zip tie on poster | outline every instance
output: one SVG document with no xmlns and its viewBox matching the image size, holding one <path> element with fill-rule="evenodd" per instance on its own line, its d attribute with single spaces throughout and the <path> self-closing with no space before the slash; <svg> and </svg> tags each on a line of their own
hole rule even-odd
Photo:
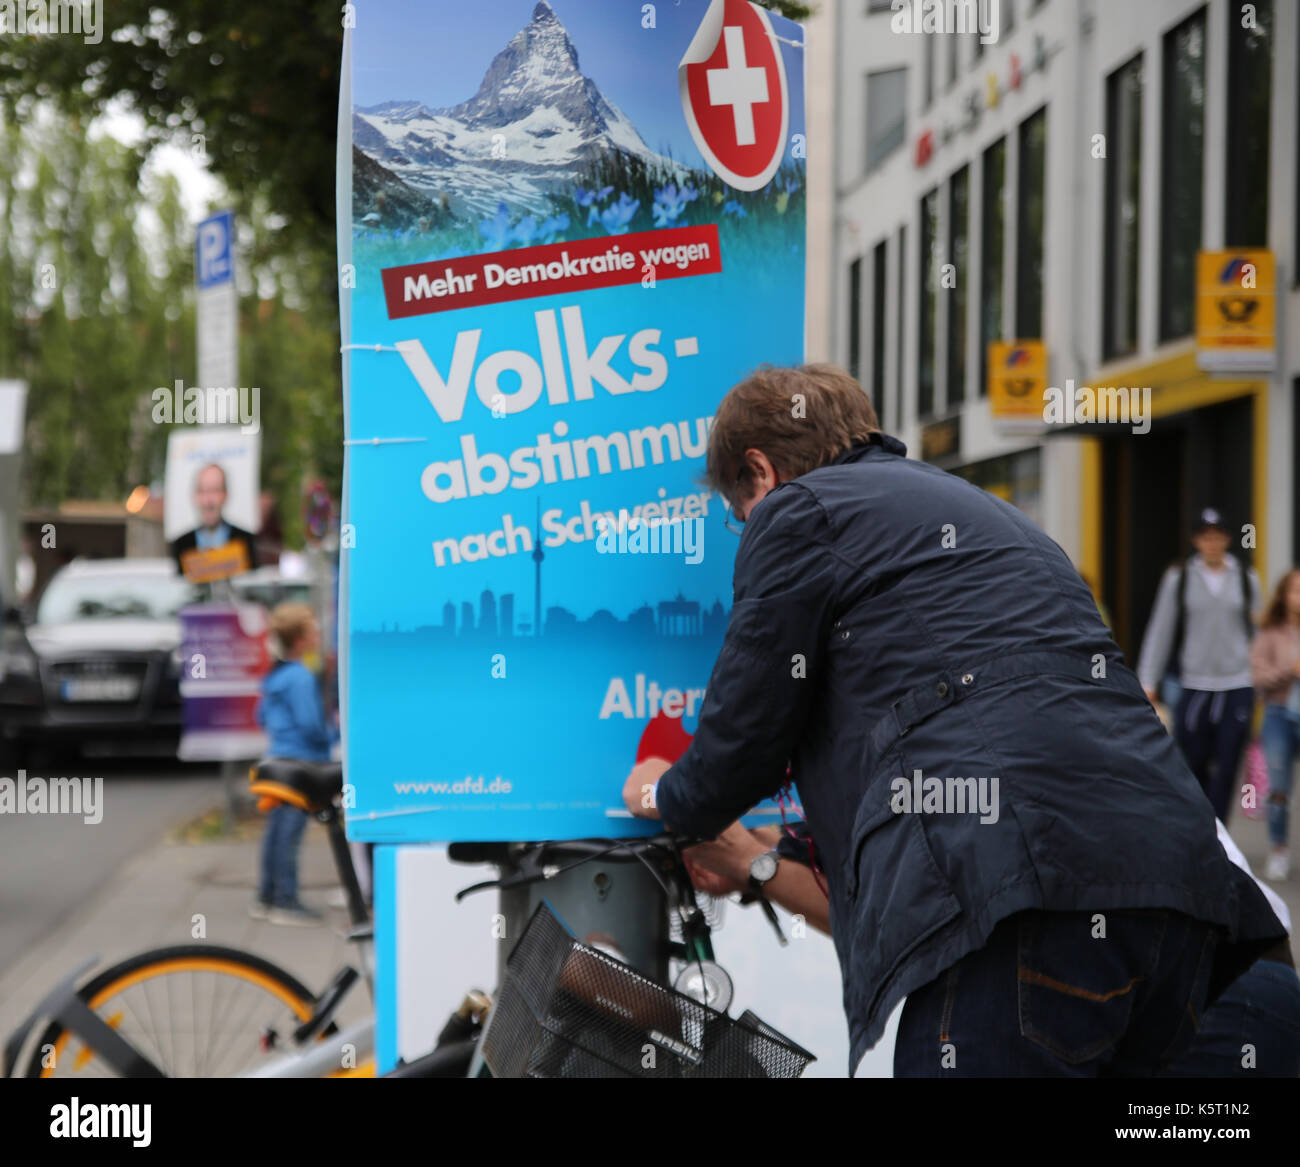
<svg viewBox="0 0 1300 1167">
<path fill-rule="evenodd" d="M 362 439 L 345 439 L 343 445 L 348 446 L 376 446 L 384 444 L 395 444 L 416 443 L 428 441 L 428 437 L 397 437 L 387 438 L 374 437 Z"/>
<path fill-rule="evenodd" d="M 343 445 L 348 446 L 377 446 L 383 444 L 396 444 L 417 443 L 427 441 L 427 437 L 399 437 L 387 438 L 374 437 L 363 439 L 345 439 Z M 392 352 L 399 352 L 398 347 L 379 344 L 349 344 L 341 346 L 340 352 L 351 350 L 379 352 L 385 351 Z"/>
</svg>

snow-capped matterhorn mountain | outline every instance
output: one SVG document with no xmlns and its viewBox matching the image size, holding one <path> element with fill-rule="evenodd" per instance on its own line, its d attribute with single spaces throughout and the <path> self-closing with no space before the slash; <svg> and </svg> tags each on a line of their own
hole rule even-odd
<svg viewBox="0 0 1300 1167">
<path fill-rule="evenodd" d="M 538 0 L 530 21 L 492 61 L 475 96 L 455 107 L 435 111 L 415 101 L 392 101 L 353 111 L 353 145 L 410 187 L 437 200 L 445 193 L 453 214 L 492 214 L 502 197 L 503 179 L 514 188 L 507 200 L 513 207 L 545 213 L 547 193 L 576 185 L 589 160 L 616 150 L 688 175 L 688 170 L 649 150 L 632 122 L 580 70 L 577 50 L 548 0 Z"/>
</svg>

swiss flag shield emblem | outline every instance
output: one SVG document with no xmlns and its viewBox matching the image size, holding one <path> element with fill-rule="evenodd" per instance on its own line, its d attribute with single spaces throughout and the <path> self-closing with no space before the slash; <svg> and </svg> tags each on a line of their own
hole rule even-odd
<svg viewBox="0 0 1300 1167">
<path fill-rule="evenodd" d="M 679 67 L 679 84 L 685 116 L 695 142 L 712 170 L 733 188 L 746 191 L 762 189 L 776 173 L 784 153 L 790 115 L 788 85 L 780 48 L 766 11 L 747 0 L 713 0 Z"/>
</svg>

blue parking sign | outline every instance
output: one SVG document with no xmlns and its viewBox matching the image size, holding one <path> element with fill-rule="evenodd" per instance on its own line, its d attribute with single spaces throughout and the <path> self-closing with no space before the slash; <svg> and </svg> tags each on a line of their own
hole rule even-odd
<svg viewBox="0 0 1300 1167">
<path fill-rule="evenodd" d="M 233 232 L 234 216 L 232 211 L 223 211 L 202 221 L 198 226 L 196 242 L 196 267 L 198 288 L 205 289 L 231 282 L 233 278 Z"/>
</svg>

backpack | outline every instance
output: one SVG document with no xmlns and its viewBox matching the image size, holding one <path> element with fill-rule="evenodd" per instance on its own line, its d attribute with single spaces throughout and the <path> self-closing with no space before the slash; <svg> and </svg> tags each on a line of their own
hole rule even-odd
<svg viewBox="0 0 1300 1167">
<path fill-rule="evenodd" d="M 1180 568 L 1177 596 L 1177 611 L 1174 638 L 1166 675 L 1178 676 L 1181 672 L 1181 651 L 1185 634 L 1186 614 L 1186 580 L 1192 561 L 1190 556 Z M 1251 618 L 1251 593 L 1247 563 L 1243 558 L 1235 557 L 1238 566 L 1242 599 L 1241 615 L 1248 643 L 1253 638 L 1254 628 Z"/>
</svg>

